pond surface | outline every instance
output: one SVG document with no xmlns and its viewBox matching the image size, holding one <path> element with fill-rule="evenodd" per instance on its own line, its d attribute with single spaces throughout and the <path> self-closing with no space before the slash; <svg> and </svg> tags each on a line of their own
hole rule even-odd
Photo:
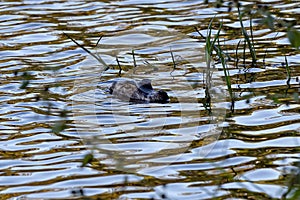
<svg viewBox="0 0 300 200">
<path fill-rule="evenodd" d="M 95 199 L 280 199 L 288 190 L 287 184 L 300 156 L 300 108 L 299 99 L 300 53 L 291 48 L 284 27 L 276 32 L 257 22 L 259 17 L 255 16 L 252 23 L 257 62 L 255 66 L 251 65 L 251 57 L 248 49 L 244 52 L 244 38 L 241 31 L 236 7 L 229 11 L 227 2 L 217 9 L 214 1 L 206 4 L 202 1 L 137 1 L 133 0 L 115 1 L 23 1 L 2 1 L 0 5 L 0 153 L 0 195 L 2 199 Z M 120 77 L 139 81 L 146 78 L 151 80 L 154 90 L 166 90 L 171 100 L 167 103 L 134 103 L 119 99 L 108 93 L 108 87 Z M 217 56 L 213 55 L 211 69 L 207 68 L 205 53 L 205 41 L 194 28 L 207 37 L 207 28 L 213 17 L 212 33 L 216 35 L 220 22 L 224 22 L 219 40 L 223 51 L 233 58 L 239 57 L 239 62 L 229 61 L 228 68 L 235 98 L 234 111 L 229 95 L 222 66 Z M 295 27 L 299 28 L 300 3 L 296 0 L 278 1 L 243 1 L 241 5 L 266 5 L 276 18 L 295 22 Z M 67 35 L 73 38 L 97 56 L 98 61 L 69 39 Z M 87 166 L 81 167 L 85 156 L 92 152 L 95 157 Z M 286 56 L 291 75 L 289 83 L 285 61 Z M 244 24 L 248 29 L 251 23 L 245 17 Z M 209 92 L 211 104 L 207 104 Z"/>
</svg>

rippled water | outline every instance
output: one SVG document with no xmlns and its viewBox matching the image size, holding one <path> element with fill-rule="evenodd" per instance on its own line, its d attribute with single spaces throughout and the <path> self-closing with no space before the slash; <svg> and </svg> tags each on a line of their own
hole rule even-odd
<svg viewBox="0 0 300 200">
<path fill-rule="evenodd" d="M 0 199 L 64 199 L 68 198 L 81 199 L 85 196 L 95 199 L 209 199 L 213 198 L 226 199 L 280 199 L 287 190 L 288 175 L 295 168 L 294 163 L 299 161 L 300 131 L 299 96 L 300 54 L 291 48 L 284 29 L 276 33 L 254 21 L 254 38 L 257 48 L 258 65 L 252 68 L 248 52 L 239 62 L 239 69 L 230 63 L 230 75 L 236 98 L 234 113 L 230 111 L 230 103 L 222 67 L 217 61 L 213 70 L 211 94 L 212 115 L 204 105 L 206 72 L 204 47 L 206 43 L 193 28 L 197 27 L 205 36 L 210 21 L 214 16 L 213 33 L 217 32 L 220 20 L 224 23 L 221 35 L 224 50 L 234 57 L 237 44 L 242 37 L 235 8 L 230 13 L 226 3 L 218 9 L 213 3 L 206 4 L 201 1 L 124 1 L 58 1 L 2 1 L 0 5 L 0 106 Z M 120 77 L 141 80 L 145 78 L 151 79 L 154 89 L 167 91 L 170 97 L 170 103 L 135 104 L 118 99 L 108 93 L 108 88 L 113 80 Z M 267 5 L 275 16 L 299 22 L 300 2 L 295 1 L 260 1 L 262 5 Z M 69 35 L 105 61 L 109 68 L 92 57 L 71 41 L 64 33 Z M 282 65 L 285 54 L 291 68 L 291 80 L 288 86 L 286 70 Z M 81 167 L 84 156 L 92 151 L 95 159 L 85 167 Z M 240 58 L 243 54 L 242 43 L 238 52 Z M 245 19 L 244 24 L 249 28 L 250 22 Z M 250 0 L 242 4 L 252 4 Z M 116 61 L 117 57 L 122 71 Z"/>
</svg>

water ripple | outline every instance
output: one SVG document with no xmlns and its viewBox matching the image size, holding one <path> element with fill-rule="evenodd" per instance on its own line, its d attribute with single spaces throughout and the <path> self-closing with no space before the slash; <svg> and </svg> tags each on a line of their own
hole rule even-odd
<svg viewBox="0 0 300 200">
<path fill-rule="evenodd" d="M 221 65 L 216 60 L 213 76 L 214 89 L 211 96 L 214 112 L 210 116 L 205 103 L 205 72 L 206 68 L 204 50 L 205 42 L 195 30 L 195 25 L 205 37 L 210 20 L 214 17 L 225 24 L 221 34 L 225 37 L 224 49 L 233 57 L 236 52 L 236 46 L 243 37 L 240 33 L 240 23 L 237 19 L 236 8 L 229 12 L 226 3 L 216 9 L 215 2 L 167 0 L 154 2 L 133 0 L 115 1 L 35 1 L 2 1 L 0 8 L 0 148 L 0 194 L 2 199 L 42 199 L 50 197 L 63 199 L 88 197 L 106 199 L 162 199 L 162 194 L 171 199 L 247 198 L 245 194 L 251 195 L 258 199 L 267 198 L 280 199 L 287 189 L 283 184 L 288 181 L 283 175 L 292 172 L 300 156 L 296 151 L 300 147 L 299 129 L 299 54 L 288 47 L 285 29 L 275 33 L 266 26 L 259 24 L 259 18 L 253 18 L 253 39 L 257 48 L 258 66 L 251 69 L 248 58 L 238 63 L 238 68 L 228 65 L 236 100 L 234 113 L 229 113 L 230 105 Z M 156 90 L 163 89 L 170 95 L 170 102 L 166 104 L 132 104 L 115 98 L 107 92 L 112 80 L 120 76 L 138 80 L 150 78 Z M 299 21 L 299 3 L 274 0 L 257 2 L 269 6 L 274 17 L 284 17 L 291 21 Z M 100 55 L 110 66 L 109 71 L 63 35 L 64 31 L 90 50 Z M 95 159 L 85 167 L 80 167 L 91 146 L 98 148 L 93 149 Z M 288 86 L 286 70 L 283 64 L 286 55 L 291 69 L 291 79 Z M 63 122 L 67 124 L 64 130 L 56 132 L 53 128 Z M 133 48 L 135 52 L 137 67 L 133 68 Z M 212 35 L 217 33 L 218 25 L 213 24 Z M 250 20 L 244 19 L 244 27 L 250 27 Z M 117 55 L 122 68 L 121 75 L 116 60 Z M 243 5 L 257 5 L 249 1 L 243 1 Z M 21 87 L 30 75 L 27 87 Z M 175 57 L 175 69 L 171 54 L 171 49 Z M 240 56 L 244 53 L 242 48 L 237 51 Z M 97 47 L 95 43 L 103 36 Z"/>
</svg>

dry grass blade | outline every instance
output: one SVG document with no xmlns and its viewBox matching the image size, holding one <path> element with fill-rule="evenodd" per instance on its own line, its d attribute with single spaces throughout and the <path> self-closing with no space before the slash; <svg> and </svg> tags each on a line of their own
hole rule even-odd
<svg viewBox="0 0 300 200">
<path fill-rule="evenodd" d="M 82 45 L 80 44 L 70 36 L 64 32 L 62 33 L 69 38 L 73 42 L 78 46 L 84 50 L 86 52 L 93 57 L 106 68 L 104 70 L 105 72 L 108 68 L 109 70 L 109 68 L 105 62 L 101 59 L 102 58 L 97 56 L 87 49 Z M 100 41 L 99 39 L 98 41 Z"/>
</svg>

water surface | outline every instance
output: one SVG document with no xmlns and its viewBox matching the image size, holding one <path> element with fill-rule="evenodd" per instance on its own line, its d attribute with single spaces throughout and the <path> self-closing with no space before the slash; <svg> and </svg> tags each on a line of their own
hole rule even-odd
<svg viewBox="0 0 300 200">
<path fill-rule="evenodd" d="M 212 33 L 216 34 L 220 20 L 224 23 L 221 35 L 224 50 L 234 57 L 237 43 L 243 38 L 235 8 L 228 13 L 227 2 L 218 9 L 213 2 L 206 4 L 201 1 L 124 1 L 2 1 L 0 7 L 0 106 L 0 176 L 1 199 L 64 199 L 69 198 L 80 199 L 84 196 L 94 199 L 164 199 L 210 199 L 214 198 L 227 199 L 280 199 L 287 190 L 286 186 L 295 164 L 299 159 L 300 140 L 299 135 L 300 120 L 299 111 L 299 53 L 290 47 L 285 30 L 274 32 L 254 21 L 253 33 L 258 60 L 257 66 L 251 66 L 250 54 L 246 52 L 245 60 L 241 59 L 237 69 L 231 61 L 228 66 L 236 99 L 234 113 L 230 111 L 230 101 L 221 65 L 215 57 L 211 91 L 213 115 L 204 107 L 206 71 L 204 48 L 205 42 L 194 29 L 195 26 L 205 37 L 211 18 L 216 17 Z M 133 104 L 113 97 L 107 90 L 112 80 L 120 77 L 138 80 L 150 78 L 156 90 L 162 89 L 168 92 L 171 101 L 166 104 Z M 263 5 L 267 5 L 275 17 L 283 17 L 299 22 L 299 2 L 295 1 L 259 1 Z M 104 72 L 105 66 L 86 53 L 62 33 L 68 34 L 94 53 L 100 56 L 110 68 Z M 96 159 L 85 167 L 81 167 L 84 156 L 92 151 Z M 283 65 L 285 55 L 291 68 L 291 79 L 288 86 L 286 69 Z M 251 22 L 245 18 L 244 25 L 249 28 Z M 243 57 L 242 41 L 238 55 Z M 242 5 L 255 4 L 250 1 L 242 1 Z M 117 57 L 122 70 L 118 68 Z M 134 64 L 132 49 L 136 59 Z M 171 53 L 174 57 L 175 68 Z"/>
</svg>

